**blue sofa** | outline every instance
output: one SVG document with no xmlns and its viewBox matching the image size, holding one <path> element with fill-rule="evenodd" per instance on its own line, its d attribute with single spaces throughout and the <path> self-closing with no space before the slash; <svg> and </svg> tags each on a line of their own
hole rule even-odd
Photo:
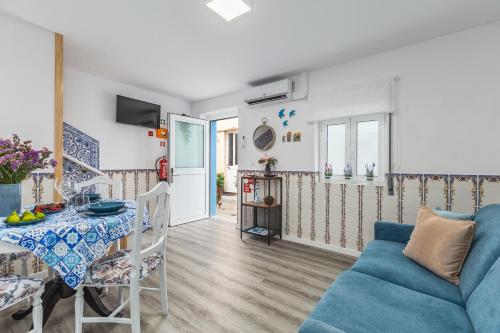
<svg viewBox="0 0 500 333">
<path fill-rule="evenodd" d="M 500 333 L 500 205 L 489 205 L 479 210 L 475 217 L 476 224 L 476 232 L 470 251 L 462 269 L 458 286 L 446 281 L 404 256 L 402 252 L 413 230 L 413 226 L 386 222 L 376 222 L 375 227 L 375 240 L 371 241 L 351 269 L 341 274 L 325 293 L 308 318 L 299 329 L 299 333 L 354 333 L 377 332 L 390 333 L 394 332 L 451 333 L 469 332 Z"/>
</svg>

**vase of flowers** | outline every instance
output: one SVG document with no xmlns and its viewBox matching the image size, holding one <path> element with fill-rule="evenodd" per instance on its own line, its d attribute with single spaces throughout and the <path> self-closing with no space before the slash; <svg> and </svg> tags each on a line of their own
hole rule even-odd
<svg viewBox="0 0 500 333">
<path fill-rule="evenodd" d="M 352 177 L 352 167 L 348 162 L 344 168 L 344 177 L 346 180 L 350 180 Z"/>
<path fill-rule="evenodd" d="M 374 178 L 374 173 L 375 163 L 373 162 L 370 164 L 366 164 L 365 166 L 366 174 L 366 178 L 368 181 L 372 181 Z"/>
<path fill-rule="evenodd" d="M 333 175 L 333 168 L 332 164 L 328 163 L 325 163 L 325 168 L 324 173 L 325 179 L 330 179 Z"/>
<path fill-rule="evenodd" d="M 52 152 L 45 148 L 41 150 L 34 150 L 31 146 L 31 141 L 21 141 L 18 135 L 14 134 L 12 139 L 4 139 L 0 138 L 0 216 L 7 216 L 15 210 L 20 211 L 21 207 L 21 183 L 30 176 L 32 172 L 38 169 L 44 169 L 50 166 L 55 168 L 56 161 L 49 158 Z"/>
<path fill-rule="evenodd" d="M 273 170 L 277 162 L 277 158 L 273 157 L 266 154 L 258 160 L 258 163 L 262 165 L 265 165 L 264 176 L 267 177 L 274 177 L 274 173 Z"/>
</svg>

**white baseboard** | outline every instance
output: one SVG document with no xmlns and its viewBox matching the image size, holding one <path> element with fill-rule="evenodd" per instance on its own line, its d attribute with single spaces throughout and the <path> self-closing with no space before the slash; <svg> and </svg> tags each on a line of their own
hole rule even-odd
<svg viewBox="0 0 500 333">
<path fill-rule="evenodd" d="M 356 258 L 360 256 L 361 252 L 359 251 L 348 249 L 335 245 L 321 243 L 305 239 L 289 236 L 283 235 L 283 240 L 285 240 L 311 246 L 311 247 L 315 247 L 330 251 L 344 255 L 350 256 L 352 257 L 356 257 Z"/>
</svg>

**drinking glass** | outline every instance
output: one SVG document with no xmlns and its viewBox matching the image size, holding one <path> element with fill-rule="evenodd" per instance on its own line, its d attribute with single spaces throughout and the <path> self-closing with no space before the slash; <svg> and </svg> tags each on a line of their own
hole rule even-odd
<svg viewBox="0 0 500 333">
<path fill-rule="evenodd" d="M 63 198 L 66 204 L 66 207 L 70 208 L 71 201 L 77 192 L 75 190 L 73 184 L 69 178 L 63 178 L 63 180 L 57 184 L 56 183 L 56 188 L 57 190 Z"/>
<path fill-rule="evenodd" d="M 85 210 L 90 203 L 90 201 L 89 196 L 84 193 L 80 193 L 80 194 L 75 196 L 73 200 L 73 204 L 75 209 L 77 212 L 81 212 Z"/>
</svg>

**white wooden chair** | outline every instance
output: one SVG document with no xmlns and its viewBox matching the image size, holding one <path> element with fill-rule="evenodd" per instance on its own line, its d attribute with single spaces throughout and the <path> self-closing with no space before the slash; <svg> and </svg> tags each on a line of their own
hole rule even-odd
<svg viewBox="0 0 500 333">
<path fill-rule="evenodd" d="M 170 215 L 170 199 L 171 191 L 169 185 L 165 182 L 161 182 L 154 189 L 147 193 L 138 195 L 136 205 L 137 209 L 131 250 L 120 250 L 97 261 L 88 272 L 84 281 L 77 289 L 75 304 L 75 333 L 82 333 L 82 324 L 94 322 L 127 324 L 131 325 L 132 333 L 140 333 L 140 290 L 149 290 L 160 291 L 161 305 L 163 314 L 167 316 L 168 310 L 166 269 L 164 256 L 166 248 L 167 233 Z M 83 317 L 84 304 L 83 293 L 83 286 L 129 288 L 129 298 L 121 302 L 115 310 L 107 317 Z M 156 209 L 150 218 L 153 240 L 146 248 L 142 247 L 143 224 L 144 210 L 147 202 L 156 201 Z M 158 270 L 160 277 L 160 288 L 142 288 L 139 282 Z M 117 316 L 127 304 L 130 304 L 130 318 L 121 318 Z"/>
<path fill-rule="evenodd" d="M 89 180 L 79 183 L 75 184 L 75 188 L 76 192 L 81 192 L 85 187 L 95 186 L 96 193 L 100 194 L 102 199 L 117 199 L 121 200 L 125 198 L 123 198 L 123 190 L 121 181 L 113 180 L 106 176 L 97 176 Z M 109 195 L 111 187 L 112 197 Z"/>
<path fill-rule="evenodd" d="M 31 297 L 33 300 L 32 318 L 33 322 L 33 328 L 29 333 L 42 333 L 43 319 L 43 313 L 41 297 L 44 290 L 44 283 L 43 279 L 35 278 L 30 278 L 12 274 L 0 276 L 0 310 L 3 310 L 28 299 Z M 4 264 L 1 261 L 0 264 Z"/>
</svg>

